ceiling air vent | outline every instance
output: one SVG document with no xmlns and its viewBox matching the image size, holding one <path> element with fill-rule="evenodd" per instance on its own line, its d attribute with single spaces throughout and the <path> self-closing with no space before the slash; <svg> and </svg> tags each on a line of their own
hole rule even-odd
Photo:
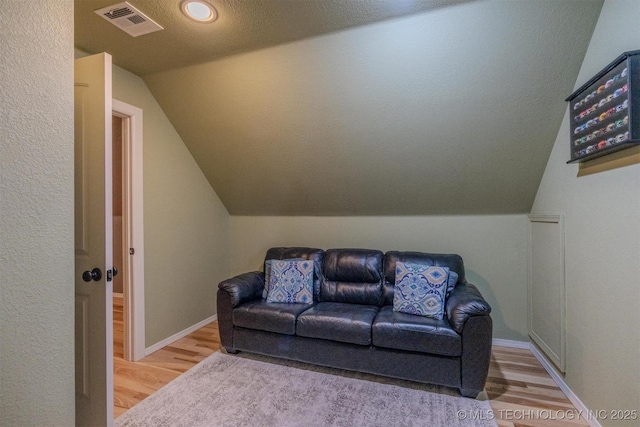
<svg viewBox="0 0 640 427">
<path fill-rule="evenodd" d="M 164 29 L 159 25 L 143 13 L 127 2 L 120 3 L 94 11 L 99 15 L 105 19 L 130 35 L 135 37 Z"/>
</svg>

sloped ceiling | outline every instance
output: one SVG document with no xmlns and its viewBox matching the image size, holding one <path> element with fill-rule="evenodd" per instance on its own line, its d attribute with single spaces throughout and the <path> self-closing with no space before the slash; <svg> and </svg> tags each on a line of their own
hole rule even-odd
<svg viewBox="0 0 640 427">
<path fill-rule="evenodd" d="M 534 0 L 526 1 L 478 1 L 455 4 L 188 66 L 141 74 L 230 213 L 240 215 L 404 215 L 520 213 L 529 212 L 567 104 L 562 100 L 571 93 L 602 4 L 598 1 L 570 0 L 558 1 Z M 313 13 L 327 13 L 320 7 Z M 284 7 L 291 3 L 275 1 Z M 153 52 L 164 57 L 161 49 Z"/>
<path fill-rule="evenodd" d="M 464 2 L 472 0 L 208 0 L 218 10 L 218 19 L 212 24 L 195 23 L 184 16 L 180 11 L 181 0 L 128 0 L 131 4 L 163 27 L 163 31 L 133 38 L 115 27 L 92 11 L 120 3 L 124 0 L 74 0 L 75 46 L 87 52 L 99 53 L 105 51 L 111 53 L 116 64 L 140 76 L 173 68 L 215 60 L 228 55 L 240 53 L 386 19 Z"/>
</svg>

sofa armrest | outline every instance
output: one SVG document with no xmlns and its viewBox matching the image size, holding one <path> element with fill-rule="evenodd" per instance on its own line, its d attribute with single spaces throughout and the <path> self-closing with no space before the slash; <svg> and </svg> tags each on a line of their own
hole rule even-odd
<svg viewBox="0 0 640 427">
<path fill-rule="evenodd" d="M 218 285 L 217 300 L 217 308 L 218 324 L 221 344 L 228 352 L 232 353 L 236 352 L 233 343 L 233 309 L 243 303 L 249 301 L 261 298 L 264 285 L 264 273 L 256 271 L 256 272 L 245 273 L 222 282 Z"/>
<path fill-rule="evenodd" d="M 262 272 L 256 271 L 254 272 L 245 273 L 221 282 L 218 286 L 219 290 L 229 294 L 231 304 L 233 308 L 245 302 L 261 298 L 265 284 L 264 273 Z"/>
<path fill-rule="evenodd" d="M 475 398 L 485 385 L 490 363 L 492 339 L 492 320 L 490 316 L 491 308 L 474 285 L 466 283 L 457 285 L 448 297 L 445 308 L 451 325 L 461 336 L 462 342 L 461 369 L 461 378 L 460 391 L 463 396 Z"/>
<path fill-rule="evenodd" d="M 450 323 L 457 333 L 461 333 L 467 320 L 473 316 L 478 316 L 489 315 L 491 311 L 491 307 L 484 299 L 475 285 L 467 283 L 465 284 L 458 284 L 447 299 L 445 309 Z"/>
</svg>

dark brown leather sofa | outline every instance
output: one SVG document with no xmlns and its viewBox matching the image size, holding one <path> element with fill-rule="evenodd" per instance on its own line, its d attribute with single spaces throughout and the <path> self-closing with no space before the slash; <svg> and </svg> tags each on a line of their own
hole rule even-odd
<svg viewBox="0 0 640 427">
<path fill-rule="evenodd" d="M 265 260 L 299 258 L 314 261 L 314 304 L 295 304 L 267 303 L 262 297 L 265 273 L 255 271 L 220 282 L 217 297 L 218 316 L 221 344 L 230 353 L 245 351 L 332 367 L 457 388 L 463 396 L 475 398 L 484 387 L 489 368 L 492 334 L 491 308 L 474 285 L 466 282 L 463 260 L 459 255 L 392 251 L 385 254 L 377 250 L 359 249 L 332 249 L 325 251 L 312 248 L 272 248 L 266 253 Z M 433 266 L 448 267 L 459 275 L 457 285 L 446 300 L 444 319 L 439 320 L 392 311 L 396 261 L 426 263 Z"/>
</svg>

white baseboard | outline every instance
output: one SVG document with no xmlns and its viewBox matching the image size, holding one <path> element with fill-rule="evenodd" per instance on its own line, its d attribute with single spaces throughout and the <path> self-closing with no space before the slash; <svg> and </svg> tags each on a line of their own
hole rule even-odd
<svg viewBox="0 0 640 427">
<path fill-rule="evenodd" d="M 532 343 L 530 343 L 529 349 L 545 369 L 554 381 L 576 408 L 579 411 L 583 414 L 586 421 L 592 427 L 603 427 L 596 418 L 592 419 L 587 415 L 591 413 L 586 406 L 570 388 L 566 383 L 563 378 L 539 349 Z"/>
<path fill-rule="evenodd" d="M 495 346 L 501 346 L 505 347 L 514 348 L 529 349 L 531 344 L 527 341 L 520 341 L 504 339 L 494 338 L 492 341 L 492 345 Z"/>
<path fill-rule="evenodd" d="M 217 314 L 216 314 L 197 323 L 155 344 L 150 346 L 145 349 L 145 355 L 147 356 L 180 339 L 186 336 L 208 324 L 217 320 Z"/>
</svg>

